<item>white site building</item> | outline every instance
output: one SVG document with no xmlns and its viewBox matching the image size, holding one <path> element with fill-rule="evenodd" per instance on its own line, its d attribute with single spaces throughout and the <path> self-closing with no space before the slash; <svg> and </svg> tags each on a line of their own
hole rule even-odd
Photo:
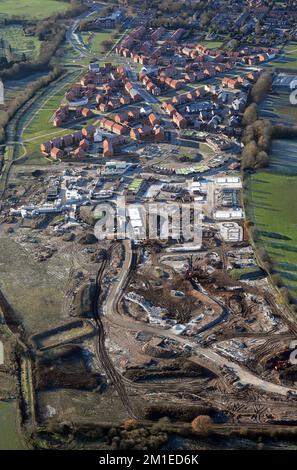
<svg viewBox="0 0 297 470">
<path fill-rule="evenodd" d="M 214 212 L 214 216 L 215 220 L 230 220 L 235 219 L 233 220 L 243 219 L 244 217 L 244 212 L 242 208 L 237 207 L 235 208 L 226 209 L 222 210 L 218 210 Z"/>
<path fill-rule="evenodd" d="M 132 207 L 128 207 L 126 215 L 129 217 L 129 223 L 127 227 L 127 234 L 132 238 L 144 238 L 145 236 L 145 227 L 142 220 L 139 208 L 136 206 L 130 206 Z"/>
<path fill-rule="evenodd" d="M 222 177 L 217 177 L 215 180 L 215 184 L 220 188 L 241 189 L 242 187 L 242 181 L 240 177 L 236 176 L 226 176 Z"/>
<path fill-rule="evenodd" d="M 218 225 L 222 239 L 227 242 L 241 242 L 243 239 L 243 229 L 238 223 L 229 221 L 231 222 L 223 222 L 218 224 Z"/>
</svg>

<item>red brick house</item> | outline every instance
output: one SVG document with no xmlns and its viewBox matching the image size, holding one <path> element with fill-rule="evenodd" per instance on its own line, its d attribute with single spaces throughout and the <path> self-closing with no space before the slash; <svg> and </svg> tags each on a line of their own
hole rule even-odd
<svg viewBox="0 0 297 470">
<path fill-rule="evenodd" d="M 64 153 L 64 151 L 63 150 L 56 147 L 54 147 L 51 149 L 50 156 L 54 159 L 58 159 L 63 157 Z"/>
<path fill-rule="evenodd" d="M 105 139 L 103 142 L 103 156 L 106 157 L 112 157 L 113 155 L 113 147 L 112 143 L 109 139 Z"/>
<path fill-rule="evenodd" d="M 48 155 L 49 155 L 52 147 L 51 143 L 48 141 L 49 142 L 44 142 L 44 143 L 40 145 L 40 148 L 43 154 Z"/>
<path fill-rule="evenodd" d="M 173 121 L 177 126 L 178 128 L 183 129 L 187 127 L 187 122 L 186 120 L 180 113 L 176 112 L 173 116 Z"/>
<path fill-rule="evenodd" d="M 81 147 L 79 147 L 74 150 L 73 155 L 76 158 L 84 158 L 86 157 L 86 153 L 84 149 Z"/>
</svg>

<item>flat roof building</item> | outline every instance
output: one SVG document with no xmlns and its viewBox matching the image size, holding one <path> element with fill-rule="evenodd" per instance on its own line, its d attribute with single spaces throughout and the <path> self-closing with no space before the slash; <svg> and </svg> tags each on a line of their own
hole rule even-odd
<svg viewBox="0 0 297 470">
<path fill-rule="evenodd" d="M 214 218 L 217 220 L 239 219 L 240 219 L 244 218 L 244 213 L 242 209 L 240 208 L 232 208 L 234 209 L 226 210 L 217 210 L 214 214 Z"/>
<path fill-rule="evenodd" d="M 240 225 L 235 222 L 225 222 L 218 224 L 221 236 L 224 241 L 229 242 L 241 242 L 243 239 L 243 229 Z"/>
</svg>

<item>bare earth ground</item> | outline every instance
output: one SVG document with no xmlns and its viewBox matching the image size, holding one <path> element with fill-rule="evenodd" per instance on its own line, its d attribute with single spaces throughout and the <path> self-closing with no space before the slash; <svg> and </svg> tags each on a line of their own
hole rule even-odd
<svg viewBox="0 0 297 470">
<path fill-rule="evenodd" d="M 28 335 L 32 335 L 49 327 L 54 327 L 56 323 L 61 321 L 61 309 L 63 298 L 63 289 L 67 280 L 68 271 L 67 260 L 63 252 L 57 254 L 51 259 L 41 263 L 34 260 L 30 251 L 14 241 L 13 239 L 2 234 L 0 240 L 0 264 L 1 270 L 0 287 L 23 325 Z"/>
</svg>

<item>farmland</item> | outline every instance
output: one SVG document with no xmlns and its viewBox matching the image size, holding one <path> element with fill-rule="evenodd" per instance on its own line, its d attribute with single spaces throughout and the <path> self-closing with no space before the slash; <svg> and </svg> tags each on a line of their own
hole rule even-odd
<svg viewBox="0 0 297 470">
<path fill-rule="evenodd" d="M 261 241 L 274 263 L 275 271 L 281 276 L 284 283 L 295 297 L 297 297 L 297 238 L 296 223 L 297 203 L 296 199 L 297 187 L 297 141 L 291 140 L 273 140 L 269 169 L 258 172 L 250 177 L 249 184 L 249 203 L 247 208 L 250 216 L 255 222 L 258 229 Z M 275 123 L 282 122 L 289 124 L 294 122 L 296 118 L 296 108 L 289 103 L 288 93 L 282 92 L 277 95 L 269 95 L 261 105 L 261 115 Z"/>
<path fill-rule="evenodd" d="M 251 177 L 250 184 L 250 198 L 253 209 L 249 208 L 250 214 L 256 223 L 262 242 L 273 261 L 276 272 L 282 277 L 284 283 L 296 297 L 297 295 L 297 235 L 296 226 L 297 202 L 296 198 L 297 188 L 297 176 L 292 176 L 279 174 L 273 171 L 261 171 Z M 283 141 L 284 149 L 287 144 Z"/>
<path fill-rule="evenodd" d="M 295 124 L 297 116 L 297 111 L 296 106 L 290 103 L 288 93 L 284 91 L 280 91 L 275 95 L 269 95 L 263 102 L 261 108 L 261 114 L 264 118 L 268 119 L 272 122 L 277 123 L 281 120 L 290 124 Z"/>
<path fill-rule="evenodd" d="M 1 0 L 0 5 L 0 18 L 5 16 L 6 17 L 14 16 L 40 19 L 45 18 L 55 13 L 62 12 L 69 8 L 69 3 L 60 1 L 50 0 L 20 0 L 17 2 L 14 0 Z"/>
</svg>

